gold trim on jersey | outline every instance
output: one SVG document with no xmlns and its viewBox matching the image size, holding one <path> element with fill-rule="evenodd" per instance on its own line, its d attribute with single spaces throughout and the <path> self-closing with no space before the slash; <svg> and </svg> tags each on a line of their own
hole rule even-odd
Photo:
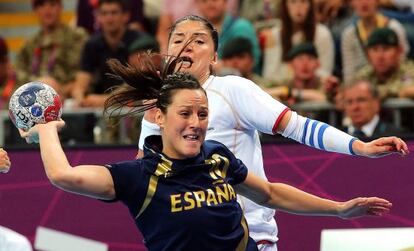
<svg viewBox="0 0 414 251">
<path fill-rule="evenodd" d="M 148 185 L 146 197 L 139 212 L 135 218 L 136 219 L 143 213 L 150 203 L 156 191 L 158 182 L 158 178 L 159 176 L 163 176 L 168 177 L 170 173 L 172 164 L 172 162 L 161 155 L 161 162 L 157 164 L 157 168 L 155 171 L 155 175 L 151 175 L 150 180 Z"/>
<path fill-rule="evenodd" d="M 247 223 L 244 217 L 242 215 L 241 224 L 242 228 L 243 226 L 244 233 L 243 237 L 238 245 L 236 249 L 236 251 L 245 251 L 246 249 L 249 238 L 249 234 L 248 227 Z"/>
<path fill-rule="evenodd" d="M 215 180 L 221 180 L 225 178 L 226 178 L 229 165 L 229 159 L 218 154 L 213 154 L 211 159 L 204 160 L 206 164 L 210 164 L 212 166 L 209 171 L 210 176 Z"/>
</svg>

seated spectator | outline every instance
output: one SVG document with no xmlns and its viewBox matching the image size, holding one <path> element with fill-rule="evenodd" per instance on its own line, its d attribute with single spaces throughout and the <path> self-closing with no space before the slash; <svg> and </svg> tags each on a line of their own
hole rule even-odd
<svg viewBox="0 0 414 251">
<path fill-rule="evenodd" d="M 64 98 L 70 96 L 71 91 L 76 72 L 79 66 L 79 61 L 82 48 L 87 38 L 87 34 L 83 29 L 77 28 L 73 28 L 61 22 L 62 10 L 63 8 L 61 0 L 32 0 L 32 6 L 34 11 L 39 20 L 40 30 L 29 40 L 25 44 L 18 54 L 16 60 L 17 83 L 22 84 L 30 81 L 39 80 L 52 86 Z"/>
<path fill-rule="evenodd" d="M 285 101 L 292 104 L 304 101 L 313 101 L 318 102 L 327 101 L 329 96 L 326 91 L 326 87 L 328 83 L 338 85 L 338 80 L 333 76 L 322 78 L 318 76 L 316 72 L 320 65 L 316 48 L 312 43 L 302 43 L 295 46 L 289 51 L 288 55 L 289 65 L 293 72 L 293 79 L 282 81 L 280 81 L 276 87 L 265 88 L 265 90 L 275 98 Z"/>
<path fill-rule="evenodd" d="M 293 0 L 282 0 L 280 10 L 280 24 L 268 30 L 261 31 L 261 35 L 265 41 L 264 45 L 263 64 L 263 77 L 270 80 L 277 81 L 288 79 L 293 77 L 293 73 L 288 66 L 288 53 L 293 46 L 305 42 L 310 42 L 314 44 L 318 53 L 320 62 L 320 67 L 318 70 L 318 76 L 328 76 L 332 74 L 334 62 L 334 43 L 331 33 L 325 25 L 317 23 L 314 15 L 313 0 L 305 0 L 301 1 Z"/>
<path fill-rule="evenodd" d="M 0 109 L 7 107 L 9 99 L 12 94 L 15 87 L 16 82 L 15 75 L 9 62 L 8 53 L 8 49 L 7 45 L 5 41 L 1 36 L 0 39 L 0 96 Z"/>
<path fill-rule="evenodd" d="M 394 127 L 393 125 L 385 122 L 380 119 L 380 100 L 377 89 L 368 80 L 358 80 L 346 86 L 345 85 L 343 90 L 344 108 L 345 115 L 349 118 L 350 122 L 349 126 L 343 128 L 344 131 L 364 141 L 369 141 L 370 138 L 375 138 L 393 135 L 400 135 L 405 132 L 403 129 Z"/>
<path fill-rule="evenodd" d="M 236 37 L 226 42 L 223 47 L 222 52 L 222 66 L 220 70 L 216 73 L 221 76 L 230 74 L 224 74 L 225 72 L 229 73 L 233 73 L 234 75 L 238 75 L 251 80 L 255 83 L 263 87 L 271 86 L 272 85 L 271 81 L 266 80 L 257 74 L 253 71 L 255 60 L 253 56 L 253 47 L 250 41 L 246 38 L 240 37 Z"/>
<path fill-rule="evenodd" d="M 107 97 L 105 93 L 108 89 L 121 82 L 108 76 L 109 69 L 105 62 L 111 58 L 115 58 L 119 60 L 123 63 L 127 63 L 128 57 L 128 49 L 131 44 L 138 39 L 147 36 L 147 34 L 132 30 L 126 29 L 130 14 L 123 0 L 100 0 L 98 3 L 97 20 L 100 26 L 101 31 L 90 38 L 87 42 L 82 52 L 81 58 L 80 69 L 76 75 L 76 82 L 72 94 L 76 104 L 80 106 L 89 107 L 102 107 Z"/>
<path fill-rule="evenodd" d="M 217 52 L 218 52 L 219 61 L 222 57 L 223 51 L 223 46 L 230 40 L 237 37 L 243 37 L 249 40 L 252 45 L 253 49 L 254 63 L 254 72 L 260 72 L 259 68 L 260 58 L 260 49 L 257 38 L 255 30 L 251 22 L 245 19 L 232 16 L 227 9 L 228 0 L 196 0 L 197 5 L 197 9 L 202 16 L 211 22 L 218 33 L 219 39 L 218 38 L 219 43 Z"/>
<path fill-rule="evenodd" d="M 343 32 L 341 38 L 341 48 L 343 72 L 343 78 L 345 83 L 353 79 L 358 69 L 368 64 L 368 61 L 364 49 L 369 36 L 370 36 L 371 32 L 377 28 L 382 28 L 387 27 L 394 30 L 398 36 L 404 59 L 409 50 L 409 46 L 406 35 L 406 32 L 403 26 L 397 20 L 388 18 L 381 14 L 378 9 L 379 7 L 379 0 L 367 0 L 363 1 L 359 0 L 350 0 L 352 8 L 353 8 L 358 18 L 355 22 L 349 25 Z"/>
<path fill-rule="evenodd" d="M 414 12 L 414 1 L 410 0 L 380 0 L 381 6 L 388 7 L 392 7 L 403 10 L 407 9 L 408 10 L 411 12 Z"/>
<path fill-rule="evenodd" d="M 366 44 L 366 53 L 369 60 L 369 64 L 358 71 L 357 78 L 363 78 L 367 79 L 378 88 L 380 98 L 383 99 L 391 97 L 414 98 L 414 65 L 410 62 L 402 59 L 404 55 L 404 51 L 397 35 L 391 28 L 379 28 L 372 32 Z"/>
</svg>

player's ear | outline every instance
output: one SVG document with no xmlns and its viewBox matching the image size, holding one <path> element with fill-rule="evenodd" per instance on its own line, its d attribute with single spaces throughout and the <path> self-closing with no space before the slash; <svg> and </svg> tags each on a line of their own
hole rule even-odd
<svg viewBox="0 0 414 251">
<path fill-rule="evenodd" d="M 161 110 L 162 109 L 157 108 L 156 110 L 155 117 L 155 122 L 160 128 L 164 128 L 165 119 L 165 115 L 164 114 Z"/>
</svg>

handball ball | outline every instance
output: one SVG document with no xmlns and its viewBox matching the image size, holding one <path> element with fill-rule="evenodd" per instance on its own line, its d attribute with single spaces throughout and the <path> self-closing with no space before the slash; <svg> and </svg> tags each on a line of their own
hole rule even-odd
<svg viewBox="0 0 414 251">
<path fill-rule="evenodd" d="M 53 88 L 41 82 L 30 82 L 23 85 L 16 90 L 10 98 L 9 107 L 9 115 L 11 119 L 16 127 L 25 131 L 29 130 L 32 127 L 37 124 L 47 123 L 47 122 L 60 119 L 62 112 L 62 104 L 59 96 Z"/>
</svg>

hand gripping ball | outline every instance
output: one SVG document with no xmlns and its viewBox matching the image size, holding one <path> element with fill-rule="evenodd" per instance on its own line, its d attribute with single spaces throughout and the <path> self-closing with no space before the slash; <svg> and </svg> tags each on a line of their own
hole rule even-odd
<svg viewBox="0 0 414 251">
<path fill-rule="evenodd" d="M 30 82 L 23 85 L 16 90 L 11 97 L 9 103 L 9 115 L 11 119 L 16 127 L 25 131 L 29 130 L 32 127 L 37 124 L 47 123 L 47 122 L 60 119 L 62 112 L 62 104 L 59 96 L 53 88 L 40 82 Z"/>
</svg>

